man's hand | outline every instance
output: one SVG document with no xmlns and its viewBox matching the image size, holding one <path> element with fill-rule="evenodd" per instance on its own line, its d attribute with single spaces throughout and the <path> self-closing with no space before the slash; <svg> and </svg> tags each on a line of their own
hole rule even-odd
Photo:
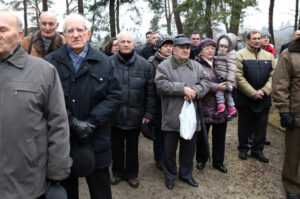
<svg viewBox="0 0 300 199">
<path fill-rule="evenodd" d="M 290 112 L 286 112 L 284 113 L 280 113 L 280 118 L 281 126 L 283 127 L 290 128 L 290 129 L 294 128 L 294 118 Z"/>
<path fill-rule="evenodd" d="M 142 120 L 142 124 L 147 123 L 147 124 L 150 123 L 150 120 L 146 118 L 143 118 Z"/>
<path fill-rule="evenodd" d="M 71 130 L 74 131 L 75 135 L 82 141 L 84 142 L 88 142 L 91 137 L 92 137 L 93 133 L 96 128 L 95 125 L 92 124 L 86 121 L 82 121 L 74 117 L 70 123 Z"/>
<path fill-rule="evenodd" d="M 188 101 L 190 101 L 194 99 L 195 99 L 196 95 L 196 91 L 192 89 L 189 87 L 184 87 L 184 92 L 185 96 L 184 99 Z"/>
</svg>

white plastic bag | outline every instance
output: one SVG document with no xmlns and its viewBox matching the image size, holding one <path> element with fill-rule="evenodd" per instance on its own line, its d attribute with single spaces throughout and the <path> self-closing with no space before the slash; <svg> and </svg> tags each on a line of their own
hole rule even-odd
<svg viewBox="0 0 300 199">
<path fill-rule="evenodd" d="M 191 140 L 195 132 L 197 124 L 195 108 L 193 102 L 189 102 L 185 100 L 181 112 L 179 116 L 180 122 L 180 135 L 183 139 L 187 140 Z"/>
</svg>

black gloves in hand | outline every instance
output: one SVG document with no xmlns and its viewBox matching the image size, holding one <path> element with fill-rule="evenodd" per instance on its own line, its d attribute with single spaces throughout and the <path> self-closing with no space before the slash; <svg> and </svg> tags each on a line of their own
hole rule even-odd
<svg viewBox="0 0 300 199">
<path fill-rule="evenodd" d="M 82 121 L 77 119 L 78 118 L 72 118 L 70 126 L 72 131 L 73 131 L 80 140 L 84 142 L 88 142 L 90 138 L 91 138 L 96 127 L 92 124 L 86 121 Z"/>
<path fill-rule="evenodd" d="M 295 127 L 294 126 L 294 119 L 291 113 L 290 112 L 286 112 L 284 113 L 280 113 L 280 117 L 281 121 L 280 119 L 281 125 L 282 127 L 291 128 Z"/>
</svg>

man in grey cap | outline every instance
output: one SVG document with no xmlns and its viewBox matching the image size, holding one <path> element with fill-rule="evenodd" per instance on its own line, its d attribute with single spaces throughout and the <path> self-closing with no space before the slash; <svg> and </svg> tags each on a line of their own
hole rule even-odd
<svg viewBox="0 0 300 199">
<path fill-rule="evenodd" d="M 197 110 L 197 99 L 201 99 L 208 91 L 210 87 L 210 81 L 208 76 L 202 67 L 198 62 L 189 59 L 191 48 L 191 44 L 188 38 L 183 35 L 175 37 L 174 42 L 173 54 L 171 58 L 167 59 L 160 64 L 157 69 L 155 79 L 157 90 L 161 96 L 162 112 L 162 130 L 165 137 L 164 141 L 165 149 L 163 168 L 166 180 L 165 184 L 168 189 L 173 189 L 177 173 L 176 162 L 176 151 L 179 139 L 180 140 L 179 167 L 179 178 L 191 186 L 196 187 L 198 186 L 197 182 L 192 178 L 193 165 L 193 160 L 195 152 L 196 140 L 196 136 L 195 133 L 191 140 L 186 140 L 180 137 L 180 126 L 179 115 L 185 100 L 193 102 L 195 106 L 195 110 Z M 197 112 L 197 126 L 196 131 L 200 131 L 200 122 Z"/>
</svg>

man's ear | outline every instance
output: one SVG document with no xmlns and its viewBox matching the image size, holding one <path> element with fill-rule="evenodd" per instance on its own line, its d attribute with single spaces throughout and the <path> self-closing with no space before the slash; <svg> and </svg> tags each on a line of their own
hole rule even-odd
<svg viewBox="0 0 300 199">
<path fill-rule="evenodd" d="M 21 43 L 23 39 L 24 35 L 24 33 L 22 31 L 18 33 L 18 43 Z"/>
</svg>

